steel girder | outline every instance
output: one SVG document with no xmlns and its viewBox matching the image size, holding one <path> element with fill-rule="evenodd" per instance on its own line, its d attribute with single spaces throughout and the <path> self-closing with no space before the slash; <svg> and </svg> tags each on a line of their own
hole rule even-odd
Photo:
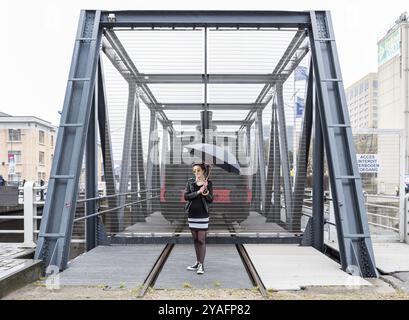
<svg viewBox="0 0 409 320">
<path fill-rule="evenodd" d="M 136 80 L 138 83 L 149 84 L 258 84 L 273 83 L 281 80 L 279 75 L 275 74 L 147 74 L 141 73 Z"/>
<path fill-rule="evenodd" d="M 266 189 L 266 173 L 264 143 L 263 126 L 262 115 L 262 111 L 260 108 L 257 112 L 257 132 L 258 138 L 257 136 L 258 141 L 257 146 L 258 160 L 260 179 L 260 191 L 261 211 L 265 212 Z"/>
<path fill-rule="evenodd" d="M 324 150 L 323 135 L 320 114 L 318 105 L 316 105 L 314 109 L 315 120 L 314 123 L 314 138 L 313 161 L 313 191 L 312 195 L 313 207 L 311 228 L 312 234 L 312 246 L 320 251 L 324 251 L 324 178 Z"/>
<path fill-rule="evenodd" d="M 160 103 L 159 108 L 163 110 L 203 110 L 206 106 L 208 110 L 251 110 L 259 108 L 263 109 L 267 104 L 243 103 L 206 103 L 208 104 L 200 103 Z M 155 105 L 148 105 L 154 109 Z"/>
<path fill-rule="evenodd" d="M 340 255 L 342 268 L 352 273 L 358 272 L 365 277 L 377 277 L 377 273 L 364 201 L 361 177 L 359 173 L 356 158 L 356 154 L 348 112 L 345 94 L 332 25 L 331 17 L 329 12 L 311 11 L 311 27 L 310 40 L 312 48 L 313 64 L 318 96 L 318 103 L 326 154 L 328 163 Z"/>
<path fill-rule="evenodd" d="M 278 126 L 277 103 L 277 99 L 276 97 L 272 104 L 273 112 L 274 147 L 273 168 L 273 196 L 272 194 L 273 201 L 271 215 L 271 219 L 276 222 L 279 222 L 281 219 L 281 183 L 280 178 L 281 176 L 280 171 L 281 157 L 279 133 Z"/>
<path fill-rule="evenodd" d="M 313 117 L 314 93 L 313 68 L 311 66 L 310 70 L 308 80 L 306 100 L 303 123 L 299 143 L 296 168 L 293 191 L 293 195 L 291 211 L 291 230 L 300 231 L 302 211 L 305 189 L 307 178 L 307 169 L 310 146 Z M 294 152 L 293 154 L 294 158 L 296 156 Z M 312 61 L 310 65 L 312 66 Z"/>
<path fill-rule="evenodd" d="M 96 143 L 97 139 L 97 119 L 98 97 L 98 81 L 95 85 L 94 95 L 91 107 L 90 116 L 87 135 L 86 136 L 85 169 L 86 179 L 85 199 L 96 198 L 98 195 L 98 144 Z M 85 220 L 86 232 L 86 250 L 88 251 L 97 246 L 96 233 L 96 229 L 98 221 L 98 216 L 93 216 Z M 97 200 L 90 200 L 85 203 L 85 212 L 86 216 L 94 214 L 97 210 Z"/>
<path fill-rule="evenodd" d="M 106 94 L 106 89 L 104 79 L 104 73 L 101 54 L 100 54 L 98 69 L 98 124 L 101 146 L 104 170 L 105 185 L 107 194 L 116 194 L 116 186 L 114 174 L 114 164 L 111 140 L 110 128 Z M 114 197 L 107 198 L 108 204 L 108 208 L 111 209 L 117 207 L 118 199 Z M 114 229 L 118 229 L 118 224 L 117 217 L 113 211 L 110 220 L 110 224 Z"/>
<path fill-rule="evenodd" d="M 292 207 L 292 185 L 291 181 L 289 163 L 287 134 L 285 116 L 284 105 L 283 88 L 282 84 L 277 84 L 277 113 L 279 142 L 281 161 L 282 174 L 283 178 L 284 186 L 284 197 L 285 207 L 287 218 L 286 225 L 291 227 L 292 223 L 291 209 Z"/>
<path fill-rule="evenodd" d="M 100 24 L 101 11 L 82 11 L 80 17 L 66 91 L 63 109 L 56 144 L 55 153 L 51 170 L 46 201 L 44 209 L 34 258 L 43 260 L 45 268 L 56 265 L 59 270 L 65 269 L 68 261 L 73 225 L 74 216 L 76 208 L 78 193 L 78 184 L 84 152 L 85 143 L 89 125 L 94 87 L 98 63 L 100 46 L 102 35 L 102 28 Z"/>
<path fill-rule="evenodd" d="M 102 26 L 110 28 L 115 27 L 217 27 L 263 27 L 286 28 L 302 28 L 307 27 L 310 23 L 310 17 L 308 12 L 282 11 L 190 11 L 162 11 L 143 10 L 139 11 L 104 11 L 102 15 L 101 22 Z"/>
<path fill-rule="evenodd" d="M 125 225 L 124 218 L 124 214 L 125 210 L 124 206 L 127 200 L 127 195 L 123 195 L 128 192 L 128 186 L 130 174 L 131 162 L 131 156 L 133 135 L 135 123 L 135 114 L 137 106 L 139 102 L 138 97 L 136 91 L 136 85 L 134 81 L 130 81 L 128 91 L 128 102 L 126 116 L 125 121 L 124 140 L 122 154 L 121 168 L 120 179 L 119 192 L 122 196 L 119 196 L 119 204 L 120 208 L 118 213 L 119 227 L 119 231 L 123 230 Z"/>
</svg>

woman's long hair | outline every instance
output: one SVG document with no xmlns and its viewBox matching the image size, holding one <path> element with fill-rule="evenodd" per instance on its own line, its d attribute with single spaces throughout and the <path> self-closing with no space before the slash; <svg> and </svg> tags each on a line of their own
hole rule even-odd
<svg viewBox="0 0 409 320">
<path fill-rule="evenodd" d="M 194 163 L 193 162 L 192 167 L 197 166 L 199 166 L 204 172 L 204 177 L 206 178 L 208 177 L 210 165 L 209 165 L 205 163 Z"/>
</svg>

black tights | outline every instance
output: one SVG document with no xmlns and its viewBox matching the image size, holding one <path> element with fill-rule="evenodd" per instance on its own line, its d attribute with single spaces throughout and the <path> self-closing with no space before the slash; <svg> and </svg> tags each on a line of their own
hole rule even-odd
<svg viewBox="0 0 409 320">
<path fill-rule="evenodd" d="M 205 256 L 206 250 L 206 245 L 205 243 L 207 230 L 203 230 L 191 229 L 192 237 L 193 237 L 196 254 L 197 260 L 198 261 L 203 264 Z"/>
</svg>

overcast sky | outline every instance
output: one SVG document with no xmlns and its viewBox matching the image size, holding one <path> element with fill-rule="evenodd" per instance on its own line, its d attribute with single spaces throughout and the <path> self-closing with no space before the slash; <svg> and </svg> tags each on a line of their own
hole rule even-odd
<svg viewBox="0 0 409 320">
<path fill-rule="evenodd" d="M 204 1 L 178 0 L 165 1 L 161 0 L 139 1 L 117 0 L 76 0 L 63 2 L 49 0 L 21 1 L 16 0 L 2 3 L 2 26 L 0 30 L 2 42 L 0 53 L 0 111 L 16 115 L 28 115 L 37 116 L 58 125 L 59 121 L 58 112 L 62 107 L 80 9 L 133 10 L 151 9 L 156 10 L 303 10 L 320 9 L 331 10 L 344 81 L 346 87 L 366 74 L 377 70 L 377 42 L 393 24 L 401 13 L 409 10 L 409 2 L 405 0 L 376 1 L 362 0 L 346 0 L 342 1 L 328 0 L 297 0 L 275 1 L 258 0 L 244 1 L 208 0 Z"/>
</svg>

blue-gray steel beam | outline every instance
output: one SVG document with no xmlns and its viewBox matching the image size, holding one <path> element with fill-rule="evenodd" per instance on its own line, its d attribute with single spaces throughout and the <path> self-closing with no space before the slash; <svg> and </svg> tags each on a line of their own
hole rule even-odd
<svg viewBox="0 0 409 320">
<path fill-rule="evenodd" d="M 313 72 L 312 63 L 311 61 L 308 80 L 306 100 L 303 123 L 299 143 L 294 183 L 292 214 L 293 219 L 292 220 L 293 224 L 291 227 L 292 230 L 300 231 L 301 225 L 302 210 L 307 178 L 307 173 L 308 159 L 310 147 L 311 136 L 313 117 L 313 102 L 314 98 L 313 81 Z"/>
<path fill-rule="evenodd" d="M 104 73 L 102 61 L 102 57 L 100 54 L 98 68 L 98 125 L 101 144 L 103 163 L 106 192 L 107 195 L 111 195 L 116 194 L 116 184 L 114 174 L 114 164 L 111 139 L 109 120 L 108 109 L 106 94 L 106 89 L 104 79 Z M 109 225 L 114 230 L 118 230 L 118 224 L 116 212 L 111 212 L 111 216 L 109 220 Z M 107 199 L 108 203 L 108 208 L 111 209 L 117 207 L 118 199 L 115 197 L 111 197 Z"/>
<path fill-rule="evenodd" d="M 324 248 L 323 233 L 324 235 L 324 145 L 323 141 L 321 121 L 318 106 L 316 106 L 314 111 L 315 115 L 314 124 L 314 136 L 313 159 L 313 177 L 312 186 L 313 190 L 312 199 L 313 202 L 312 207 L 312 243 L 313 247 L 322 252 Z"/>
<path fill-rule="evenodd" d="M 129 192 L 128 188 L 130 168 L 131 164 L 131 159 L 132 143 L 135 115 L 136 104 L 139 104 L 138 99 L 136 95 L 136 84 L 132 81 L 130 81 L 129 84 L 127 112 L 126 113 L 124 135 L 122 155 L 121 164 L 121 168 L 119 190 L 120 195 L 119 198 L 119 206 L 121 206 L 118 212 L 119 230 L 117 231 L 122 231 L 125 226 L 124 214 L 125 208 L 123 207 L 127 200 L 127 195 L 122 194 Z"/>
<path fill-rule="evenodd" d="M 250 125 L 255 121 L 253 120 L 246 121 L 238 120 L 213 120 L 212 123 L 214 125 L 218 125 L 235 126 L 243 124 L 250 124 Z M 182 125 L 198 125 L 200 124 L 200 120 L 173 120 L 169 122 L 172 123 L 176 123 Z"/>
<path fill-rule="evenodd" d="M 302 28 L 307 27 L 310 23 L 310 17 L 308 12 L 282 11 L 191 11 L 187 10 L 181 11 L 168 11 L 160 10 L 156 11 L 148 10 L 142 10 L 138 11 L 104 11 L 102 17 L 102 25 L 106 27 L 263 27 L 286 28 Z"/>
<path fill-rule="evenodd" d="M 206 74 L 150 74 L 140 73 L 140 76 L 135 80 L 139 83 L 152 84 L 260 84 L 273 83 L 282 79 L 278 74 Z"/>
<path fill-rule="evenodd" d="M 140 190 L 146 190 L 146 182 L 144 164 L 143 150 L 142 135 L 141 123 L 140 110 L 139 105 L 137 110 L 138 112 L 137 122 L 136 124 L 138 129 L 137 142 L 137 147 L 138 153 L 137 164 L 138 176 L 139 186 Z M 146 201 L 142 201 L 141 204 L 142 215 L 146 217 L 146 205 L 147 207 Z M 145 198 L 146 200 L 146 192 L 145 194 L 141 193 L 141 199 Z"/>
<path fill-rule="evenodd" d="M 97 124 L 98 86 L 96 82 L 95 87 L 95 92 L 91 109 L 86 141 L 85 164 L 86 182 L 85 180 L 86 191 L 85 189 L 86 198 L 94 198 L 98 196 L 98 180 L 97 171 L 98 167 L 97 156 L 98 151 L 97 134 Z M 96 247 L 97 243 L 96 239 L 97 215 L 89 218 L 85 220 L 86 230 L 86 250 L 88 251 Z M 96 200 L 86 201 L 85 208 L 85 212 L 86 216 L 94 214 L 97 210 L 97 205 Z"/>
<path fill-rule="evenodd" d="M 320 115 L 329 170 L 332 194 L 342 269 L 351 272 L 359 271 L 363 277 L 377 277 L 378 273 L 376 269 L 369 227 L 365 208 L 361 177 L 359 173 L 356 158 L 356 154 L 348 112 L 345 94 L 332 25 L 331 18 L 329 12 L 319 11 L 311 11 L 311 42 L 318 95 Z"/>
<path fill-rule="evenodd" d="M 286 215 L 286 223 L 288 227 L 292 227 L 292 218 L 291 214 L 292 202 L 292 192 L 290 172 L 289 164 L 288 149 L 288 144 L 287 137 L 285 115 L 284 104 L 283 87 L 281 83 L 276 86 L 277 100 L 277 116 L 278 124 L 279 142 L 282 172 L 284 189 L 284 196 Z"/>
<path fill-rule="evenodd" d="M 273 121 L 274 139 L 274 155 L 273 164 L 274 168 L 273 175 L 273 202 L 271 216 L 269 214 L 269 219 L 275 222 L 281 221 L 281 168 L 280 143 L 278 127 L 277 104 L 276 98 L 274 98 L 273 103 L 273 112 L 274 118 L 273 116 L 274 123 Z"/>
<path fill-rule="evenodd" d="M 264 140 L 263 127 L 262 114 L 262 110 L 258 110 L 257 113 L 257 120 L 256 125 L 257 123 L 258 143 L 258 149 L 257 147 L 258 155 L 258 162 L 260 169 L 260 194 L 261 208 L 262 212 L 265 212 L 266 189 L 266 172 L 265 159 Z"/>
<path fill-rule="evenodd" d="M 266 104 L 244 103 L 206 103 L 208 110 L 229 110 L 233 111 L 238 110 L 251 110 L 259 108 L 264 108 Z M 160 109 L 165 110 L 204 110 L 206 104 L 202 103 L 162 103 L 158 103 Z M 150 104 L 149 106 L 153 108 L 156 106 Z"/>
<path fill-rule="evenodd" d="M 140 196 L 136 191 L 141 190 L 139 186 L 140 177 L 139 176 L 139 153 L 143 150 L 139 150 L 139 143 L 138 145 L 139 137 L 139 103 L 135 103 L 134 122 L 132 135 L 131 154 L 131 170 L 130 174 L 131 184 L 131 202 L 133 203 L 131 207 L 131 223 L 133 224 L 137 222 L 144 222 L 145 218 L 143 214 L 141 203 L 137 203 L 138 200 L 140 200 Z"/>
<path fill-rule="evenodd" d="M 154 183 L 153 181 L 154 177 L 154 171 L 153 173 L 154 168 L 155 150 L 155 145 L 157 141 L 157 132 L 155 131 L 156 125 L 157 115 L 154 110 L 150 110 L 150 118 L 149 135 L 147 155 L 147 174 L 146 176 L 147 198 L 152 198 L 152 191 Z M 147 213 L 149 214 L 153 213 L 152 210 L 152 201 L 148 199 L 147 204 Z"/>
<path fill-rule="evenodd" d="M 248 124 L 246 126 L 246 139 L 247 143 L 246 148 L 247 156 L 250 156 L 251 146 L 250 148 L 251 144 L 251 126 L 252 125 Z"/>
<path fill-rule="evenodd" d="M 274 117 L 275 113 L 273 109 L 273 104 L 271 110 L 272 108 L 270 127 L 269 143 L 268 154 L 267 170 L 266 187 L 266 212 L 268 213 L 267 217 L 267 221 L 271 221 L 270 213 L 272 209 L 273 191 L 273 187 L 274 165 Z"/>
<path fill-rule="evenodd" d="M 153 156 L 153 162 L 152 187 L 153 189 L 152 194 L 155 198 L 151 199 L 152 205 L 152 212 L 159 211 L 161 210 L 160 205 L 159 198 L 155 197 L 159 194 L 158 189 L 160 189 L 160 170 L 159 149 L 159 138 L 158 125 L 158 121 L 155 121 L 154 133 L 155 141 L 153 148 L 154 153 Z"/>
<path fill-rule="evenodd" d="M 43 213 L 35 255 L 35 259 L 42 259 L 47 273 L 47 268 L 54 265 L 61 270 L 65 269 L 68 261 L 75 212 L 78 193 L 78 185 L 84 153 L 85 143 L 90 115 L 102 33 L 100 22 L 100 11 L 81 11 L 72 59 L 59 129 L 49 183 L 46 201 Z"/>
</svg>

